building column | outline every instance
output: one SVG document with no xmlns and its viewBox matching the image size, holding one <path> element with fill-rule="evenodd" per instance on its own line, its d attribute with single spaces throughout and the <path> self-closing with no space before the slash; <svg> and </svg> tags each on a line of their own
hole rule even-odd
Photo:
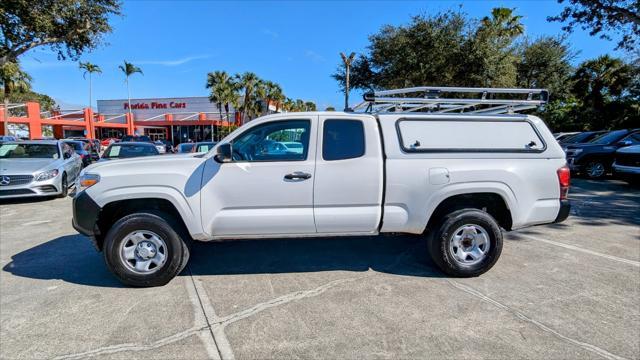
<svg viewBox="0 0 640 360">
<path fill-rule="evenodd" d="M 135 127 L 133 119 L 133 115 L 129 113 L 126 113 L 125 116 L 127 127 L 127 135 L 134 135 L 135 133 Z"/>
<path fill-rule="evenodd" d="M 26 105 L 28 123 L 29 131 L 29 139 L 35 139 L 42 138 L 42 121 L 40 111 L 40 104 L 36 102 L 27 102 Z"/>
<path fill-rule="evenodd" d="M 85 124 L 86 138 L 90 139 L 94 139 L 95 137 L 95 131 L 93 127 L 93 110 L 90 108 L 85 108 L 84 111 L 84 120 Z"/>
</svg>

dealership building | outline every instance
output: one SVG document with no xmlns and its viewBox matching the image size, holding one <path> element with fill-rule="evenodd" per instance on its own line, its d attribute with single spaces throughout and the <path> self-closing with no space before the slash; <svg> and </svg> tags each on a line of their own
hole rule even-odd
<svg viewBox="0 0 640 360">
<path fill-rule="evenodd" d="M 183 97 L 179 98 L 156 98 L 130 99 L 130 109 L 128 99 L 97 100 L 97 113 L 106 118 L 112 118 L 131 112 L 136 134 L 149 136 L 152 140 L 170 140 L 175 144 L 192 141 L 218 140 L 221 127 L 229 125 L 225 109 L 221 114 L 215 103 L 210 102 L 208 97 Z M 96 130 L 96 138 L 120 137 L 124 135 L 121 129 L 104 127 Z M 238 123 L 239 117 L 234 108 L 229 108 L 230 124 Z"/>
</svg>

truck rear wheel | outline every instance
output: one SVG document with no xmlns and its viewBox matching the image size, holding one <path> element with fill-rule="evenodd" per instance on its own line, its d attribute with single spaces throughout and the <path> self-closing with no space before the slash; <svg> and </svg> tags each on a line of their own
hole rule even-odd
<svg viewBox="0 0 640 360">
<path fill-rule="evenodd" d="M 115 223 L 108 232 L 104 241 L 104 254 L 106 263 L 111 272 L 124 284 L 137 287 L 144 287 L 161 286 L 166 284 L 183 270 L 189 260 L 189 240 L 187 235 L 182 232 L 169 215 L 162 213 L 135 213 L 122 218 Z"/>
<path fill-rule="evenodd" d="M 500 227 L 494 218 L 486 212 L 476 209 L 462 209 L 445 216 L 439 221 L 429 239 L 429 252 L 434 263 L 446 274 L 457 277 L 473 277 L 478 276 L 489 270 L 497 261 L 501 253 L 503 241 Z"/>
</svg>

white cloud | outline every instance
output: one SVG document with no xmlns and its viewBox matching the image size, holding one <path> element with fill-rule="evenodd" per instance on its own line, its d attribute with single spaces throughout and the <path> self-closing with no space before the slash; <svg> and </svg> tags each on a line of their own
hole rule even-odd
<svg viewBox="0 0 640 360">
<path fill-rule="evenodd" d="M 312 61 L 318 63 L 327 61 L 326 60 L 324 57 L 317 53 L 311 50 L 306 50 L 305 55 L 307 57 L 312 60 Z"/>
<path fill-rule="evenodd" d="M 279 37 L 279 33 L 270 29 L 266 28 L 264 28 L 261 30 L 262 34 L 267 35 L 275 39 Z"/>
<path fill-rule="evenodd" d="M 199 55 L 197 56 L 190 56 L 178 59 L 172 60 L 144 60 L 132 61 L 133 64 L 138 65 L 138 64 L 143 65 L 150 65 L 173 66 L 178 66 L 196 60 L 208 58 L 211 56 L 209 55 Z"/>
</svg>

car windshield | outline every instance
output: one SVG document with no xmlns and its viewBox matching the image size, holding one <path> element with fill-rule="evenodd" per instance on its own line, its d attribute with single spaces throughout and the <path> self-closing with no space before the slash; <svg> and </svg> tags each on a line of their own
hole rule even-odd
<svg viewBox="0 0 640 360">
<path fill-rule="evenodd" d="M 0 147 L 0 158 L 6 159 L 13 158 L 28 158 L 51 159 L 59 159 L 58 147 L 54 144 L 2 144 Z"/>
<path fill-rule="evenodd" d="M 70 146 L 76 151 L 80 151 L 84 149 L 83 143 L 79 142 L 65 142 L 66 144 Z"/>
<path fill-rule="evenodd" d="M 601 135 L 601 133 L 595 132 L 583 132 L 585 133 L 581 133 L 574 135 L 562 140 L 561 142 L 565 144 L 571 144 L 588 142 L 589 141 L 600 135 Z"/>
<path fill-rule="evenodd" d="M 196 151 L 197 152 L 207 152 L 216 144 L 212 143 L 200 143 L 202 144 L 198 144 Z"/>
<path fill-rule="evenodd" d="M 182 152 L 187 152 L 191 151 L 191 149 L 196 145 L 192 143 L 185 143 L 179 145 L 179 151 Z"/>
<path fill-rule="evenodd" d="M 127 158 L 134 157 L 147 156 L 158 155 L 159 153 L 155 146 L 151 145 L 134 144 L 128 145 L 112 144 L 107 150 L 104 157 L 109 158 Z"/>
<path fill-rule="evenodd" d="M 610 144 L 616 142 L 628 133 L 626 130 L 615 130 L 617 131 L 612 131 L 595 138 L 589 143 L 604 145 Z"/>
</svg>

